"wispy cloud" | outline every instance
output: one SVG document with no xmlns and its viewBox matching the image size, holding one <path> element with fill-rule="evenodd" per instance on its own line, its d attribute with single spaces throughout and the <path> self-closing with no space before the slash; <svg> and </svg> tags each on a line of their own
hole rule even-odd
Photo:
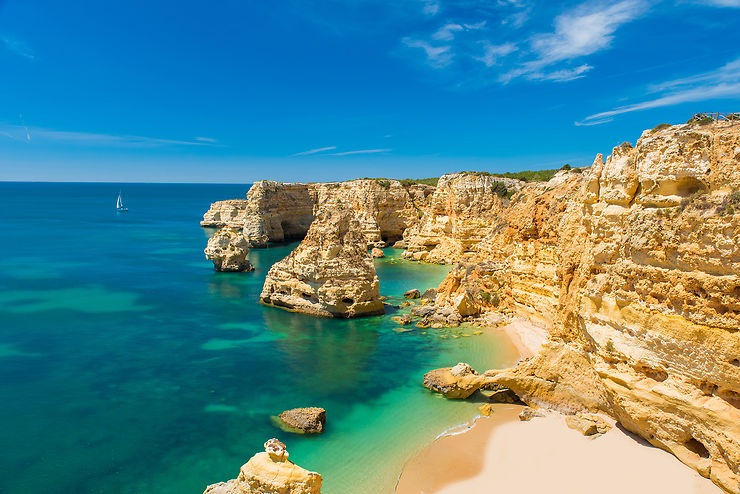
<svg viewBox="0 0 740 494">
<path fill-rule="evenodd" d="M 705 5 L 717 7 L 740 8 L 740 0 L 697 0 L 693 3 L 697 3 Z"/>
<path fill-rule="evenodd" d="M 488 67 L 492 67 L 497 64 L 499 58 L 503 57 L 517 50 L 516 44 L 511 43 L 507 43 L 499 45 L 494 45 L 486 40 L 481 42 L 483 49 L 483 54 L 480 56 L 474 56 L 474 59 L 479 61 Z"/>
<path fill-rule="evenodd" d="M 15 38 L 9 35 L 0 35 L 0 42 L 7 50 L 16 55 L 32 60 L 36 59 L 35 53 L 27 43 L 21 40 Z"/>
<path fill-rule="evenodd" d="M 14 140 L 30 142 L 35 141 L 57 141 L 80 145 L 117 146 L 145 147 L 169 145 L 186 146 L 213 146 L 216 141 L 210 138 L 197 138 L 190 140 L 167 139 L 129 135 L 116 135 L 97 133 L 66 131 L 34 127 L 29 127 L 22 125 L 0 124 L 0 135 Z"/>
<path fill-rule="evenodd" d="M 450 45 L 435 46 L 428 42 L 418 39 L 404 38 L 403 42 L 407 47 L 414 48 L 420 48 L 426 53 L 426 60 L 428 64 L 436 68 L 441 68 L 447 66 L 452 62 L 453 56 Z"/>
<path fill-rule="evenodd" d="M 659 95 L 652 99 L 627 105 L 620 106 L 610 110 L 587 116 L 583 121 L 576 123 L 582 125 L 590 124 L 594 125 L 608 122 L 616 115 L 691 102 L 696 102 L 714 99 L 740 97 L 740 57 L 715 70 L 684 78 L 664 82 L 650 86 L 648 91 Z"/>
<path fill-rule="evenodd" d="M 342 156 L 362 154 L 371 154 L 389 152 L 393 149 L 366 149 L 364 150 L 358 150 L 326 154 L 332 156 Z"/>
<path fill-rule="evenodd" d="M 429 16 L 433 16 L 439 13 L 440 8 L 440 4 L 438 0 L 422 0 L 422 9 L 423 13 Z"/>
<path fill-rule="evenodd" d="M 301 152 L 290 155 L 292 157 L 304 156 L 309 155 L 320 153 L 336 149 L 336 146 L 327 146 L 329 147 L 325 147 L 313 149 L 306 151 Z"/>
</svg>

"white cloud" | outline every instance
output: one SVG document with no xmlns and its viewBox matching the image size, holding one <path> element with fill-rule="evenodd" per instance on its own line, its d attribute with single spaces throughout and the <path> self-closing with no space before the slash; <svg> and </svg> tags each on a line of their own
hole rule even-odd
<svg viewBox="0 0 740 494">
<path fill-rule="evenodd" d="M 371 154 L 389 152 L 393 149 L 366 149 L 364 150 L 347 151 L 345 152 L 333 153 L 327 154 L 330 156 L 342 156 L 362 154 Z"/>
<path fill-rule="evenodd" d="M 405 45 L 411 48 L 419 48 L 425 51 L 427 63 L 436 68 L 440 68 L 448 65 L 452 62 L 453 55 L 451 51 L 451 46 L 447 45 L 439 46 L 435 46 L 426 41 L 408 38 L 404 38 L 403 41 Z"/>
<path fill-rule="evenodd" d="M 597 123 L 604 123 L 616 115 L 691 102 L 696 102 L 714 99 L 727 98 L 740 98 L 740 57 L 716 70 L 698 74 L 693 76 L 665 82 L 652 86 L 652 92 L 664 93 L 651 100 L 620 106 L 613 109 L 588 116 L 580 124 Z"/>
<path fill-rule="evenodd" d="M 22 125 L 0 124 L 0 134 L 11 139 L 30 142 L 32 137 L 36 141 L 60 141 L 82 145 L 94 145 L 131 146 L 140 147 L 168 145 L 201 146 L 212 146 L 213 142 L 198 139 L 190 140 L 167 139 L 127 135 L 115 135 L 70 131 L 63 131 L 43 128 L 29 127 Z"/>
<path fill-rule="evenodd" d="M 423 13 L 430 16 L 434 16 L 438 13 L 440 9 L 440 3 L 436 0 L 423 0 L 423 10 L 422 8 Z"/>
<path fill-rule="evenodd" d="M 572 11 L 559 15 L 555 20 L 555 32 L 536 35 L 532 41 L 532 48 L 539 56 L 539 61 L 543 66 L 564 60 L 568 60 L 592 54 L 609 47 L 614 37 L 614 33 L 620 26 L 645 14 L 650 6 L 642 0 L 624 0 L 613 4 L 595 4 L 588 2 L 583 4 Z"/>
<path fill-rule="evenodd" d="M 483 46 L 483 55 L 473 57 L 474 59 L 479 61 L 488 67 L 491 67 L 495 65 L 500 57 L 503 57 L 517 50 L 517 46 L 512 43 L 507 43 L 499 45 L 494 45 L 487 41 L 480 42 Z"/>
<path fill-rule="evenodd" d="M 433 34 L 432 33 L 432 38 L 438 40 L 443 40 L 448 41 L 454 39 L 455 33 L 464 29 L 462 25 L 456 24 L 446 24 Z"/>
<path fill-rule="evenodd" d="M 313 149 L 293 154 L 291 157 L 310 155 L 327 151 L 334 150 L 336 149 L 336 146 L 327 146 L 329 147 L 325 147 Z"/>
<path fill-rule="evenodd" d="M 22 57 L 26 58 L 33 61 L 36 57 L 33 51 L 27 43 L 21 40 L 15 38 L 8 35 L 2 35 L 0 38 L 0 43 L 2 43 L 8 51 Z"/>
<path fill-rule="evenodd" d="M 697 0 L 696 3 L 704 4 L 705 5 L 717 7 L 740 8 L 740 0 Z"/>
</svg>

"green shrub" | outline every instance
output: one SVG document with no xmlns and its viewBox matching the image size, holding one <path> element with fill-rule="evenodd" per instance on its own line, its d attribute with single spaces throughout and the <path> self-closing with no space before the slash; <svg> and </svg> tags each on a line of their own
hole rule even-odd
<svg viewBox="0 0 740 494">
<path fill-rule="evenodd" d="M 386 179 L 375 179 L 376 183 L 385 189 L 389 189 L 391 185 L 390 181 Z"/>
<path fill-rule="evenodd" d="M 608 352 L 613 352 L 614 350 L 614 344 L 612 340 L 610 339 L 606 341 L 605 348 Z"/>
<path fill-rule="evenodd" d="M 491 192 L 497 195 L 501 198 L 506 198 L 511 197 L 508 189 L 504 183 L 496 181 L 491 187 Z"/>
<path fill-rule="evenodd" d="M 566 164 L 562 166 L 559 170 L 560 171 L 564 171 L 562 170 L 568 171 L 566 170 L 571 170 L 571 168 L 570 164 L 567 164 L 566 162 Z"/>
<path fill-rule="evenodd" d="M 499 292 L 493 292 L 493 293 L 491 296 L 491 301 L 494 307 L 498 307 L 500 304 L 500 299 L 498 293 Z"/>
<path fill-rule="evenodd" d="M 650 133 L 653 134 L 665 129 L 671 127 L 671 124 L 666 123 L 662 123 L 651 129 Z"/>
<path fill-rule="evenodd" d="M 408 186 L 418 184 L 426 185 L 437 186 L 439 179 L 438 177 L 436 178 L 432 178 L 412 179 L 408 178 L 400 180 L 401 185 Z"/>
<path fill-rule="evenodd" d="M 491 298 L 491 294 L 489 292 L 485 291 L 481 291 L 480 294 L 481 299 L 485 301 L 486 302 L 490 302 Z"/>
</svg>

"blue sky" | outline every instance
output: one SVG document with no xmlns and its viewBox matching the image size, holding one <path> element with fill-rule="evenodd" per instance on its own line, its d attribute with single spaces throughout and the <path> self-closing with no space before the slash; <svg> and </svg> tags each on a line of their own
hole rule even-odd
<svg viewBox="0 0 740 494">
<path fill-rule="evenodd" d="M 223 0 L 216 2 L 130 0 L 126 2 L 17 0 L 0 0 L 0 180 L 247 182 L 263 178 L 282 180 L 328 180 L 369 176 L 426 177 L 459 170 L 499 171 L 558 167 L 565 163 L 588 166 L 595 156 L 661 122 L 685 122 L 694 111 L 740 111 L 740 0 L 598 1 L 553 2 L 529 0 L 283 0 L 279 2 Z"/>
</svg>

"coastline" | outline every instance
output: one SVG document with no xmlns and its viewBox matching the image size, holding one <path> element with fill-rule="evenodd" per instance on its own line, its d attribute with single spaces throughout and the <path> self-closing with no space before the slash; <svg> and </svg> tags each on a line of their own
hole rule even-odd
<svg viewBox="0 0 740 494">
<path fill-rule="evenodd" d="M 396 485 L 395 494 L 480 494 L 491 492 L 492 486 L 503 492 L 536 493 L 549 491 L 555 486 L 567 486 L 570 494 L 592 494 L 596 488 L 602 494 L 670 492 L 677 494 L 718 494 L 722 492 L 711 480 L 704 478 L 670 454 L 616 425 L 612 419 L 605 418 L 613 427 L 604 435 L 587 437 L 567 427 L 563 415 L 553 412 L 529 421 L 520 421 L 517 414 L 524 408 L 519 405 L 493 404 L 493 413 L 490 417 L 478 416 L 472 424 L 445 431 L 404 465 Z M 535 355 L 546 336 L 545 329 L 525 319 L 515 317 L 507 324 L 491 331 L 504 331 L 523 359 Z M 615 475 L 614 465 L 631 475 Z"/>
</svg>

